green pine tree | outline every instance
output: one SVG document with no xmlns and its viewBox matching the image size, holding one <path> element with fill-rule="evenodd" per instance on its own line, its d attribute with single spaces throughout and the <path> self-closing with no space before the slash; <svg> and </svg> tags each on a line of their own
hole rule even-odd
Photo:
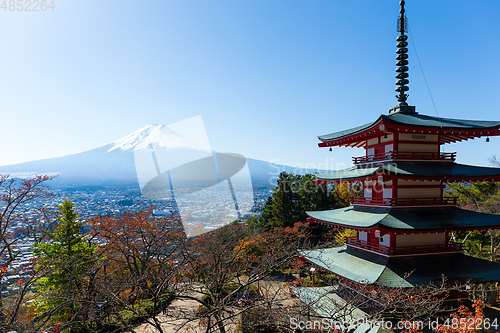
<svg viewBox="0 0 500 333">
<path fill-rule="evenodd" d="M 273 191 L 272 196 L 268 198 L 260 218 L 254 218 L 248 221 L 250 225 L 259 230 L 272 230 L 276 228 L 292 227 L 296 222 L 306 222 L 307 216 L 306 211 L 326 210 L 341 207 L 348 206 L 350 197 L 360 195 L 359 186 L 343 184 L 337 185 L 319 185 L 314 183 L 315 177 L 311 174 L 300 175 L 282 172 L 277 182 L 277 186 Z"/>
<path fill-rule="evenodd" d="M 66 323 L 72 320 L 76 322 L 85 322 L 89 304 L 83 300 L 96 297 L 92 293 L 92 283 L 97 261 L 94 255 L 97 248 L 95 244 L 90 243 L 82 232 L 82 223 L 76 219 L 80 216 L 75 212 L 73 203 L 66 198 L 58 207 L 61 215 L 58 219 L 59 224 L 53 232 L 48 233 L 46 242 L 35 244 L 33 251 L 36 261 L 36 269 L 46 274 L 37 282 L 36 288 L 38 292 L 35 303 L 35 307 L 39 315 L 50 316 L 52 322 L 61 322 Z"/>
</svg>

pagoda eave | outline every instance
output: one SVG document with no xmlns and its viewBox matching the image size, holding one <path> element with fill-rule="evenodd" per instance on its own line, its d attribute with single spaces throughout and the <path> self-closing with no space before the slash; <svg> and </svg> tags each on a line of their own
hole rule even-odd
<svg viewBox="0 0 500 333">
<path fill-rule="evenodd" d="M 331 226 L 356 230 L 385 230 L 400 233 L 435 232 L 441 230 L 451 231 L 472 230 L 500 229 L 500 216 L 466 210 L 453 207 L 440 207 L 409 209 L 403 209 L 356 207 L 350 206 L 326 211 L 306 212 L 309 216 L 308 221 L 314 223 L 318 223 Z"/>
<path fill-rule="evenodd" d="M 429 228 L 428 229 L 400 229 L 387 227 L 379 224 L 369 227 L 364 228 L 360 227 L 355 227 L 343 224 L 335 223 L 331 222 L 327 222 L 309 217 L 306 219 L 308 223 L 314 223 L 336 228 L 353 230 L 358 231 L 379 231 L 383 234 L 387 233 L 398 234 L 408 234 L 410 230 L 411 230 L 411 234 L 421 234 L 434 233 L 438 230 Z M 478 230 L 485 230 L 485 227 L 468 227 L 464 228 L 451 228 L 445 230 L 447 231 L 455 231 Z M 500 229 L 500 226 L 491 226 L 486 228 L 489 230 L 493 230 Z"/>
<path fill-rule="evenodd" d="M 349 247 L 345 246 L 334 248 L 299 251 L 300 255 L 306 260 L 328 271 L 354 282 L 364 284 L 372 284 L 376 283 L 382 286 L 401 288 L 405 288 L 442 282 L 444 276 L 452 283 L 456 282 L 487 283 L 499 281 L 500 271 L 500 264 L 460 254 L 445 254 L 432 256 L 398 257 L 391 258 Z"/>
<path fill-rule="evenodd" d="M 322 141 L 317 145 L 320 147 L 331 147 L 335 146 L 356 147 L 364 147 L 366 144 L 366 140 L 386 134 L 397 133 L 422 134 L 435 134 L 439 136 L 438 144 L 443 144 L 457 142 L 487 136 L 496 136 L 500 135 L 500 122 L 487 122 L 482 126 L 480 121 L 471 121 L 432 117 L 420 115 L 415 115 L 381 115 L 377 120 L 372 123 L 358 127 L 353 129 L 318 137 Z M 395 121 L 394 116 L 404 117 L 401 122 Z M 462 126 L 453 127 L 454 123 L 458 123 Z M 330 135 L 333 139 L 327 139 Z"/>
<path fill-rule="evenodd" d="M 330 141 L 324 141 L 318 144 L 319 147 L 332 147 L 339 146 L 357 148 L 366 146 L 366 140 L 378 137 L 385 134 L 394 133 L 428 134 L 435 134 L 439 135 L 438 144 L 444 144 L 465 141 L 486 136 L 500 136 L 500 129 L 493 129 L 477 131 L 478 130 L 471 130 L 467 131 L 463 130 L 459 131 L 442 129 L 438 130 L 428 130 L 415 127 L 395 126 L 397 127 L 385 127 L 388 129 L 383 131 L 379 130 L 372 130 L 363 132 L 352 136 Z M 405 141 L 398 141 L 401 143 L 405 143 Z M 430 143 L 434 144 L 435 142 Z"/>
<path fill-rule="evenodd" d="M 490 177 L 443 177 L 410 176 L 399 176 L 395 177 L 392 177 L 392 180 L 397 179 L 419 181 L 441 181 L 446 183 L 467 182 L 485 182 L 489 181 L 496 182 L 500 181 L 500 176 Z M 348 183 L 350 184 L 355 183 L 359 183 L 365 181 L 376 180 L 380 174 L 369 177 L 363 177 L 347 179 L 318 179 L 314 180 L 315 185 L 320 185 L 335 184 Z M 389 179 L 391 179 L 390 174 L 383 174 L 384 176 L 388 176 Z"/>
<path fill-rule="evenodd" d="M 355 303 L 349 300 L 341 293 L 341 289 L 337 286 L 329 286 L 325 287 L 295 287 L 291 288 L 292 297 L 296 297 L 309 306 L 316 314 L 320 318 L 325 318 L 329 320 L 334 320 L 340 323 L 351 323 L 349 328 L 358 333 L 377 333 L 380 327 L 372 327 L 367 323 L 370 323 L 368 314 L 354 305 Z"/>
<path fill-rule="evenodd" d="M 383 175 L 385 181 L 402 179 L 403 180 L 428 181 L 451 182 L 476 181 L 500 181 L 500 168 L 488 167 L 482 167 L 453 163 L 440 163 L 440 164 L 425 162 L 398 162 L 386 163 L 376 163 L 366 166 L 357 166 L 345 169 L 315 174 L 316 180 L 316 184 L 343 183 L 354 183 L 364 181 L 376 180 Z"/>
</svg>

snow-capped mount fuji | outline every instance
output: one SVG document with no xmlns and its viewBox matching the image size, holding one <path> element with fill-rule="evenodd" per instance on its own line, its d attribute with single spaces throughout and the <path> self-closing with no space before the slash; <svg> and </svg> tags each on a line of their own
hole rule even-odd
<svg viewBox="0 0 500 333">
<path fill-rule="evenodd" d="M 179 149 L 196 150 L 205 151 L 211 153 L 209 150 L 189 140 L 163 124 L 156 124 L 154 125 L 147 125 L 140 129 L 126 136 L 111 143 L 112 147 L 106 152 L 110 152 L 118 149 L 127 152 L 143 149 L 147 149 L 154 145 L 167 150 Z"/>
<path fill-rule="evenodd" d="M 196 156 L 205 156 L 212 153 L 209 146 L 187 139 L 168 126 L 158 124 L 156 125 L 148 125 L 124 137 L 104 146 L 80 153 L 55 158 L 32 161 L 13 165 L 0 166 L 0 173 L 21 177 L 46 174 L 53 175 L 59 175 L 50 182 L 50 186 L 54 188 L 98 188 L 102 187 L 139 188 L 134 153 L 148 147 L 161 147 L 169 151 L 171 156 L 177 156 L 179 161 L 189 159 L 193 160 Z M 273 188 L 280 170 L 290 172 L 301 172 L 294 169 L 254 159 L 246 159 L 254 187 L 267 188 Z"/>
</svg>

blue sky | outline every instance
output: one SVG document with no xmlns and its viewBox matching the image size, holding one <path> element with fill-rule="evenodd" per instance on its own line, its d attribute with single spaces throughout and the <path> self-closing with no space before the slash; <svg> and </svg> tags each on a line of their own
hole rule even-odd
<svg viewBox="0 0 500 333">
<path fill-rule="evenodd" d="M 361 149 L 336 149 L 332 152 L 317 147 L 317 136 L 360 125 L 374 120 L 397 104 L 394 94 L 396 20 L 399 8 L 398 0 L 369 1 L 365 0 L 178 0 L 174 1 L 82 0 L 54 0 L 55 10 L 35 12 L 0 10 L 0 140 L 1 144 L 0 165 L 4 165 L 77 153 L 104 145 L 149 124 L 169 124 L 197 115 L 202 115 L 212 148 L 219 151 L 239 153 L 249 157 L 286 164 L 334 168 L 350 163 L 350 156 L 364 155 Z M 406 6 L 412 36 L 440 116 L 451 118 L 499 120 L 500 71 L 498 34 L 500 30 L 500 0 L 408 0 Z M 483 139 L 447 146 L 444 151 L 458 151 L 458 162 L 488 166 L 488 157 L 499 153 L 500 138 L 492 138 L 489 144 Z M 410 105 L 416 105 L 418 113 L 436 115 L 410 40 Z"/>
</svg>

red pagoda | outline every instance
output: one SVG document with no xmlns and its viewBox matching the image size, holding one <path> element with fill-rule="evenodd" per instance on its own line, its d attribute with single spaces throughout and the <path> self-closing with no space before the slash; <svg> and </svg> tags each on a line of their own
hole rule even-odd
<svg viewBox="0 0 500 333">
<path fill-rule="evenodd" d="M 486 283 L 500 281 L 500 264 L 464 255 L 462 244 L 450 242 L 450 232 L 458 231 L 500 228 L 500 216 L 468 211 L 457 207 L 457 198 L 444 195 L 445 184 L 455 182 L 500 181 L 500 169 L 459 164 L 455 162 L 456 154 L 442 152 L 441 145 L 476 138 L 500 135 L 500 121 L 479 121 L 441 118 L 419 114 L 414 106 L 407 105 L 408 64 L 406 28 L 407 24 L 404 7 L 405 2 L 401 0 L 400 17 L 398 21 L 396 86 L 398 104 L 373 122 L 348 130 L 320 136 L 319 147 L 364 147 L 365 155 L 353 158 L 353 166 L 347 169 L 316 174 L 318 184 L 361 183 L 363 197 L 352 198 L 351 206 L 333 210 L 308 212 L 309 222 L 350 229 L 356 231 L 356 236 L 347 239 L 345 246 L 318 250 L 300 251 L 303 258 L 323 269 L 338 275 L 343 283 L 352 287 L 372 284 L 397 288 L 418 286 L 441 282 L 444 276 L 451 283 L 457 282 Z"/>
</svg>

